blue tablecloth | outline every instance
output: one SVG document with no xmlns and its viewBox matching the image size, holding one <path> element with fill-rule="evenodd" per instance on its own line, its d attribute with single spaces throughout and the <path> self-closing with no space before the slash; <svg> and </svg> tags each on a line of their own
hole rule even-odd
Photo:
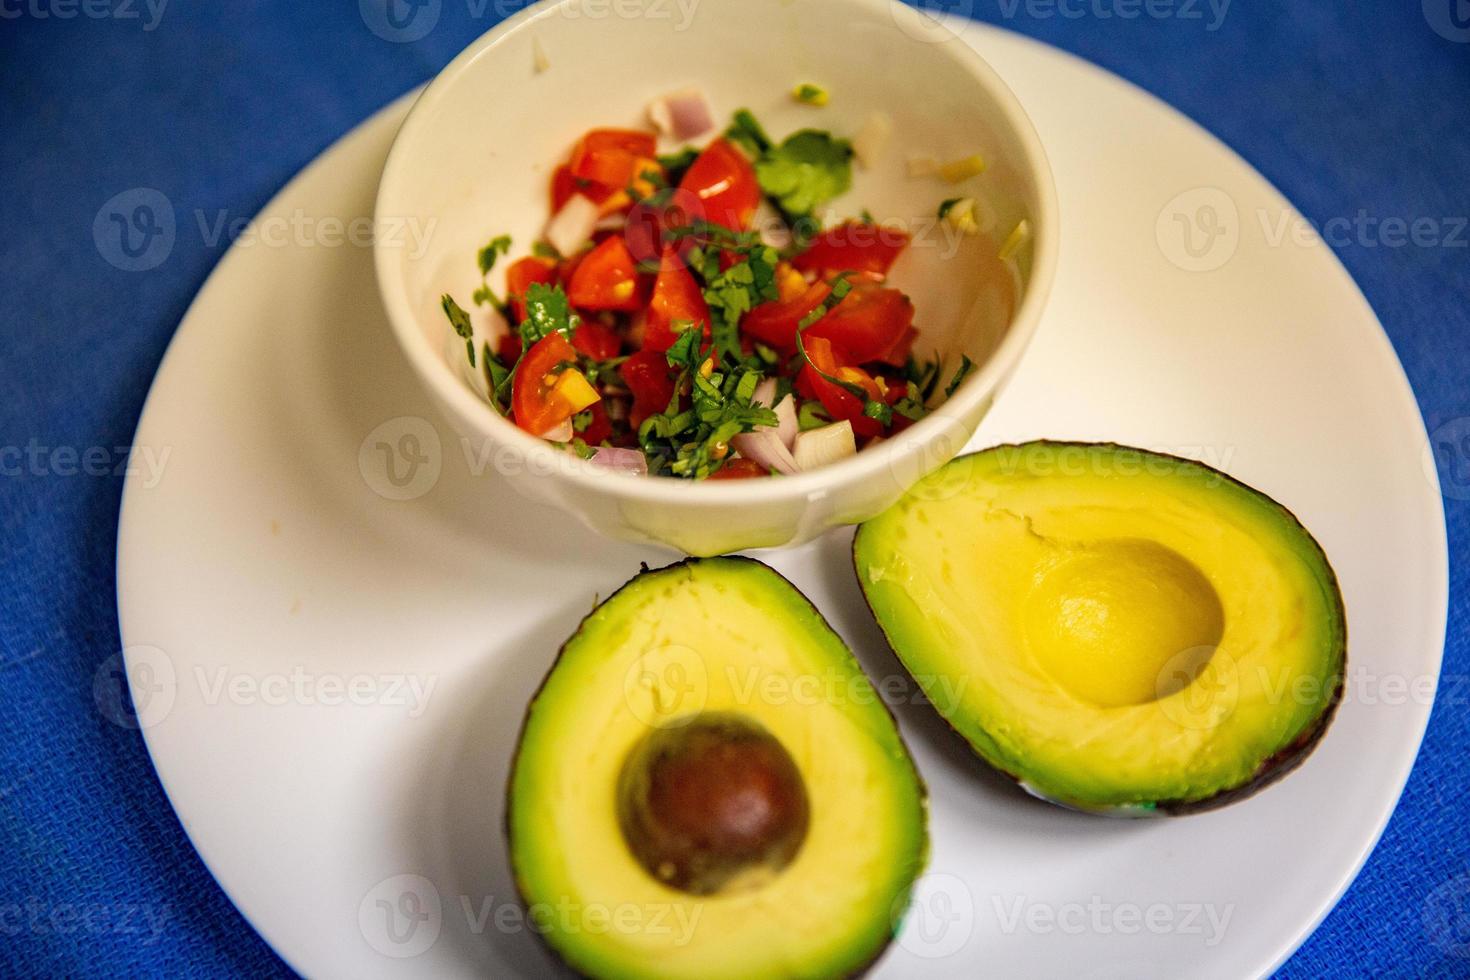
<svg viewBox="0 0 1470 980">
<path fill-rule="evenodd" d="M 364 13 L 373 3 L 214 3 L 156 0 L 0 0 L 0 376 L 0 756 L 0 972 L 15 975 L 269 975 L 289 972 L 233 908 L 194 853 L 161 790 L 139 736 L 107 721 L 93 700 L 94 674 L 119 647 L 113 574 L 122 461 L 151 378 L 186 307 L 226 245 L 182 228 L 165 262 L 148 272 L 124 271 L 130 257 L 98 251 L 93 221 L 112 196 L 141 186 L 163 191 L 181 213 L 249 218 L 297 170 L 372 111 L 427 78 L 515 4 L 426 0 L 438 18 L 424 37 L 411 41 Z M 1407 242 L 1382 233 L 1348 233 L 1333 244 L 1379 313 L 1405 365 L 1431 432 L 1439 432 L 1452 555 L 1470 545 L 1470 334 L 1470 6 L 1463 0 L 1284 2 L 1277 0 L 949 0 L 957 8 L 1080 54 L 1157 93 L 1236 147 L 1312 219 L 1428 219 L 1435 234 Z M 1446 954 L 1470 945 L 1470 686 L 1445 683 L 1420 759 L 1383 841 L 1339 907 L 1287 966 L 1284 975 L 1468 976 L 1470 960 Z M 1470 668 L 1468 563 L 1454 567 L 1446 673 L 1462 681 Z"/>
</svg>

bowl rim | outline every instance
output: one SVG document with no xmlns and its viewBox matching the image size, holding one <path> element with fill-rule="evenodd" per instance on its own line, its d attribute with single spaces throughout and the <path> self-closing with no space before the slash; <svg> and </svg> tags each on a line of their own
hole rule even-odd
<svg viewBox="0 0 1470 980">
<path fill-rule="evenodd" d="M 989 95 L 1020 148 L 1021 165 L 1035 180 L 1038 206 L 1029 218 L 1032 261 L 1026 290 L 1000 343 L 940 407 L 893 438 L 834 463 L 778 479 L 728 481 L 626 476 L 557 448 L 512 424 L 460 379 L 425 337 L 395 268 L 397 253 L 373 240 L 378 292 L 397 342 L 422 383 L 461 418 L 474 423 L 477 434 L 493 444 L 515 449 L 526 471 L 567 480 L 590 491 L 647 503 L 689 504 L 774 503 L 827 496 L 840 487 L 855 485 L 901 470 L 903 462 L 921 455 L 996 392 L 1016 367 L 1035 334 L 1056 275 L 1060 233 L 1059 206 L 1052 169 L 1034 125 L 1009 86 L 982 56 L 955 34 L 933 44 L 944 47 Z M 403 157 L 425 122 L 474 62 L 540 20 L 583 0 L 540 0 L 501 22 L 464 48 L 423 88 L 394 137 L 381 173 L 374 205 L 374 217 L 388 213 L 395 187 L 405 180 Z M 830 0 L 863 10 L 893 16 L 898 0 Z M 942 458 L 919 474 L 920 479 L 943 462 Z"/>
</svg>

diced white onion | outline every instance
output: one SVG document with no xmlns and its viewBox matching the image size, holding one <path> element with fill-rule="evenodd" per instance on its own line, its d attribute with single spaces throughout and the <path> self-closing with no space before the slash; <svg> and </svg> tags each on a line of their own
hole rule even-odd
<svg viewBox="0 0 1470 980">
<path fill-rule="evenodd" d="M 852 142 L 853 151 L 860 165 L 865 169 L 873 169 L 892 135 L 893 127 L 891 117 L 882 112 L 874 112 L 868 118 Z"/>
<path fill-rule="evenodd" d="M 573 255 L 591 237 L 599 219 L 599 207 L 584 195 L 577 193 L 571 196 L 563 206 L 549 221 L 543 234 L 548 243 L 562 255 L 567 256 Z"/>
<path fill-rule="evenodd" d="M 567 419 L 561 423 L 539 434 L 541 438 L 556 442 L 570 442 L 574 436 L 575 432 L 571 419 Z"/>
<path fill-rule="evenodd" d="M 762 428 L 752 432 L 740 434 L 731 439 L 731 445 L 741 456 L 778 473 L 790 476 L 800 470 L 791 453 L 783 443 L 775 430 L 771 428 Z"/>
<path fill-rule="evenodd" d="M 851 423 L 845 420 L 836 423 L 799 433 L 795 440 L 793 455 L 797 465 L 802 471 L 826 465 L 856 454 L 855 439 Z"/>
<path fill-rule="evenodd" d="M 777 418 L 777 424 L 774 428 L 784 445 L 788 450 L 792 447 L 799 428 L 794 398 L 789 394 L 773 407 Z M 758 384 L 752 396 L 752 403 L 770 408 L 777 390 L 777 381 L 773 378 L 768 378 Z"/>
<path fill-rule="evenodd" d="M 940 166 L 939 160 L 931 156 L 910 156 L 907 162 L 907 175 L 911 178 L 932 176 L 938 173 Z"/>
<path fill-rule="evenodd" d="M 647 458 L 642 451 L 630 448 L 610 447 L 598 447 L 590 458 L 593 463 L 614 471 L 643 476 L 648 474 Z"/>
<path fill-rule="evenodd" d="M 756 210 L 753 221 L 754 227 L 760 237 L 762 244 L 781 250 L 788 248 L 793 242 L 790 228 L 771 203 L 763 197 Z"/>
<path fill-rule="evenodd" d="M 775 408 L 778 421 L 776 431 L 783 444 L 789 449 L 793 447 L 799 428 L 794 398 L 788 394 Z"/>
</svg>

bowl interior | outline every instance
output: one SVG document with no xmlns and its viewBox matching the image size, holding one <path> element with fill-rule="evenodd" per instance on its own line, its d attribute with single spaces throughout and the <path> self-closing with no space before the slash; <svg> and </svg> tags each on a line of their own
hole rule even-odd
<svg viewBox="0 0 1470 980">
<path fill-rule="evenodd" d="M 877 0 L 566 0 L 530 10 L 483 38 L 452 63 L 416 105 L 390 157 L 378 203 L 381 283 L 391 312 L 407 313 L 444 365 L 444 373 L 483 392 L 484 378 L 467 366 L 463 343 L 453 335 L 439 307 L 441 294 L 450 293 L 467 309 L 480 279 L 475 252 L 496 234 L 513 236 L 512 258 L 525 254 L 549 218 L 548 179 L 582 132 L 595 126 L 647 126 L 645 106 L 658 95 L 695 85 L 707 94 L 721 128 L 738 107 L 749 107 L 777 141 L 800 128 L 819 128 L 852 139 L 876 112 L 889 117 L 893 134 L 871 170 L 855 164 L 853 190 L 825 208 L 829 219 L 856 217 L 864 210 L 913 236 L 891 278 L 914 298 L 921 353 L 938 352 L 952 371 L 962 352 L 981 365 L 1002 341 L 1031 278 L 1028 246 L 1012 262 L 999 259 L 1000 244 L 1023 216 L 1036 228 L 1048 175 L 1018 130 L 1017 109 L 998 81 L 961 41 L 912 29 L 912 12 Z M 978 153 L 988 162 L 986 172 L 959 185 L 906 174 L 910 155 L 949 161 Z M 936 217 L 941 200 L 974 195 L 985 234 L 965 235 Z M 800 81 L 816 81 L 831 92 L 831 104 L 821 110 L 794 103 L 788 91 Z M 494 338 L 493 314 L 471 309 L 479 341 Z M 489 279 L 498 292 L 504 285 L 504 260 Z M 486 427 L 509 426 L 485 406 Z M 395 234 L 395 227 L 419 228 L 424 235 Z"/>
</svg>

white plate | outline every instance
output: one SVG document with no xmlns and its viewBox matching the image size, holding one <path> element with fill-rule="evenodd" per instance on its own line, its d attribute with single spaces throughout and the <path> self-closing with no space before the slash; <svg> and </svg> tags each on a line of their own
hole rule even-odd
<svg viewBox="0 0 1470 980">
<path fill-rule="evenodd" d="M 662 554 L 597 539 L 554 511 L 514 495 L 490 469 L 478 475 L 413 384 L 377 307 L 369 250 L 289 234 L 294 246 L 236 245 L 206 284 L 173 342 L 147 402 L 136 440 L 170 455 L 157 486 L 129 479 L 121 516 L 118 577 L 121 631 L 149 750 L 185 829 L 232 900 L 293 968 L 320 977 L 544 973 L 550 962 L 517 923 L 501 831 L 504 779 L 523 708 L 559 645 L 593 602 Z M 1041 436 L 1117 440 L 1199 456 L 1279 498 L 1317 534 L 1340 575 L 1350 620 L 1349 697 L 1320 749 L 1299 772 L 1246 803 L 1176 821 L 1109 822 L 1034 803 L 975 763 L 923 704 L 895 709 L 932 792 L 933 870 L 901 939 L 880 964 L 880 976 L 1237 977 L 1262 973 L 1287 956 L 1335 901 L 1373 845 L 1395 803 L 1423 733 L 1441 652 L 1447 593 L 1445 536 L 1435 478 L 1422 467 L 1426 438 L 1402 370 L 1368 305 L 1326 247 L 1275 236 L 1296 213 L 1260 176 L 1190 121 L 1103 71 L 1024 39 L 970 24 L 963 31 L 1019 93 L 1052 156 L 1064 213 L 1062 267 L 1040 337 L 975 443 Z M 408 103 L 401 100 L 360 127 L 294 180 L 257 221 L 368 215 L 386 147 Z M 897 673 L 861 601 L 848 560 L 849 535 L 837 532 L 801 550 L 768 557 L 816 602 L 877 678 Z M 382 442 L 397 456 L 399 486 L 386 480 Z M 1192 254 L 1179 236 L 1194 221 Z"/>
</svg>

